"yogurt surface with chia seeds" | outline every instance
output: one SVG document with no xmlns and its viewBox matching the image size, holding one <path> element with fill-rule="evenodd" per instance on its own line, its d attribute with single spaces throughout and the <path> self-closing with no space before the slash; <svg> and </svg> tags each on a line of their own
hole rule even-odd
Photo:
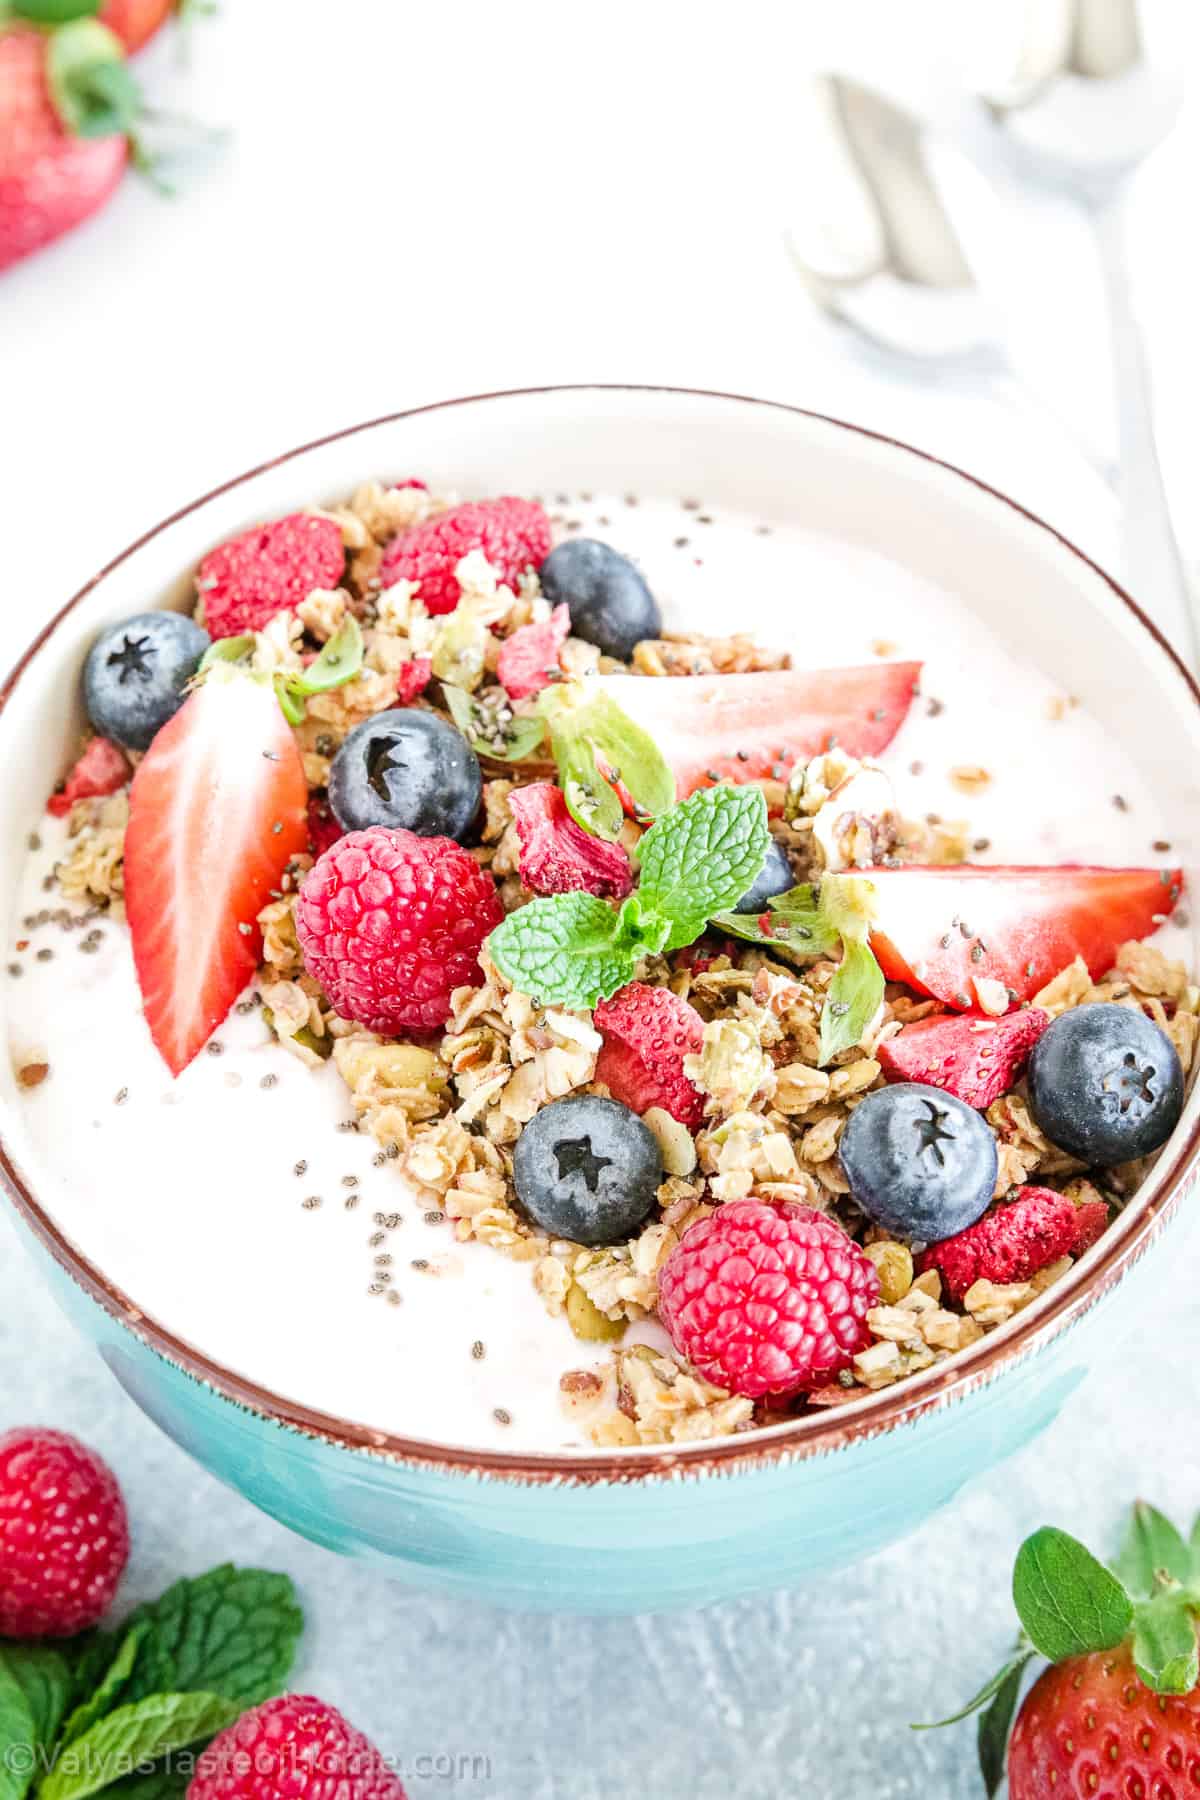
<svg viewBox="0 0 1200 1800">
<path fill-rule="evenodd" d="M 251 990 L 181 1076 L 173 1080 L 148 1035 L 125 921 L 90 917 L 47 888 L 67 845 L 67 822 L 44 819 L 23 871 L 16 933 L 7 947 L 10 1054 L 17 1069 L 49 1067 L 21 1096 L 30 1172 L 42 1204 L 68 1238 L 144 1313 L 221 1365 L 288 1399 L 380 1430 L 442 1443 L 539 1451 L 594 1447 L 561 1401 L 560 1377 L 595 1365 L 603 1346 L 583 1342 L 531 1292 L 530 1267 L 455 1231 L 356 1122 L 346 1086 L 332 1063 L 313 1070 L 288 1053 L 269 1030 Z M 751 629 L 762 643 L 791 651 L 796 667 L 854 665 L 880 658 L 922 660 L 920 692 L 892 744 L 880 755 L 904 818 L 967 822 L 970 860 L 998 864 L 1176 864 L 1185 854 L 1114 732 L 986 634 L 954 599 L 879 556 L 821 536 L 652 501 L 572 499 L 559 521 L 634 558 L 662 605 L 668 629 L 720 634 Z M 624 1342 L 669 1346 L 654 1318 L 630 1324 Z M 1168 923 L 1153 942 L 1168 955 L 1182 955 L 1182 934 Z"/>
</svg>

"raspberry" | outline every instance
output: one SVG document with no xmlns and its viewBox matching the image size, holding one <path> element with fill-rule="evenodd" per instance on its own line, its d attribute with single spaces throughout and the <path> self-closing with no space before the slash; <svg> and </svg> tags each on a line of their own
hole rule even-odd
<svg viewBox="0 0 1200 1800">
<path fill-rule="evenodd" d="M 639 1114 L 658 1106 L 694 1131 L 703 1121 L 705 1098 L 684 1072 L 683 1057 L 700 1052 L 705 1027 L 702 1018 L 687 1002 L 667 989 L 634 981 L 595 1008 L 594 1023 L 604 1039 L 595 1070 L 595 1079 L 606 1084 L 612 1096 Z"/>
<path fill-rule="evenodd" d="M 920 1259 L 920 1270 L 937 1269 L 951 1297 L 958 1301 L 978 1279 L 1004 1284 L 1025 1281 L 1064 1255 L 1080 1253 L 1094 1242 L 1107 1223 L 1107 1208 L 1099 1202 L 1077 1208 L 1068 1197 L 1048 1189 L 1029 1187 L 1021 1189 L 1017 1198 L 989 1213 L 971 1227 L 929 1248 Z"/>
<path fill-rule="evenodd" d="M 480 550 L 505 584 L 514 585 L 526 568 L 539 566 L 550 550 L 550 523 L 541 505 L 513 496 L 487 501 L 467 502 L 428 519 L 398 536 L 386 549 L 378 572 L 384 588 L 403 579 L 420 583 L 418 597 L 430 614 L 445 614 L 457 608 L 461 591 L 455 572 L 458 562 L 472 550 Z"/>
<path fill-rule="evenodd" d="M 71 1637 L 97 1624 L 114 1599 L 129 1553 L 129 1532 L 125 1506 L 115 1476 L 97 1455 L 70 1435 L 49 1429 L 19 1428 L 0 1436 L 0 1638 Z"/>
<path fill-rule="evenodd" d="M 628 854 L 621 845 L 608 843 L 585 832 L 570 815 L 561 790 L 551 782 L 541 782 L 513 790 L 508 800 L 516 827 L 519 846 L 519 872 L 523 884 L 539 896 L 580 890 L 602 897 L 622 899 L 632 890 L 633 878 Z"/>
<path fill-rule="evenodd" d="M 676 1348 L 707 1380 L 745 1396 L 787 1395 L 809 1385 L 818 1386 L 870 1342 L 865 1319 L 879 1297 L 879 1278 L 872 1263 L 838 1225 L 805 1205 L 749 1200 L 728 1203 L 687 1231 L 659 1274 L 659 1315 Z"/>
<path fill-rule="evenodd" d="M 423 693 L 431 678 L 432 670 L 432 661 L 430 657 L 419 656 L 402 663 L 397 672 L 397 698 L 400 705 L 409 705 Z"/>
<path fill-rule="evenodd" d="M 996 1019 L 977 1014 L 938 1015 L 912 1023 L 879 1047 L 879 1060 L 888 1081 L 915 1081 L 938 1087 L 982 1111 L 1011 1088 L 1023 1070 L 1032 1049 L 1050 1022 L 1049 1015 L 1037 1008 L 1028 1008 Z"/>
<path fill-rule="evenodd" d="M 478 954 L 484 939 L 503 917 L 492 878 L 467 852 L 447 837 L 421 837 L 407 830 L 375 827 L 343 836 L 324 853 L 303 881 L 296 908 L 296 932 L 308 972 L 318 981 L 339 1014 L 385 1034 L 434 1031 L 446 1023 L 453 989 L 480 981 Z"/>
<path fill-rule="evenodd" d="M 197 587 L 203 603 L 206 627 L 214 639 L 259 631 L 280 611 L 293 610 L 315 589 L 337 588 L 344 574 L 345 558 L 341 529 L 333 520 L 305 514 L 293 514 L 272 523 L 256 527 L 218 546 L 203 559 L 197 575 Z"/>
<path fill-rule="evenodd" d="M 503 644 L 497 662 L 497 677 L 513 701 L 535 695 L 560 673 L 559 652 L 570 630 L 570 610 L 564 603 L 556 607 L 548 619 L 520 627 Z"/>
<path fill-rule="evenodd" d="M 286 1695 L 254 1708 L 221 1733 L 198 1758 L 194 1775 L 187 1790 L 188 1800 L 278 1800 L 285 1794 L 292 1800 L 405 1800 L 405 1791 L 398 1777 L 389 1770 L 378 1750 L 337 1709 L 311 1696 Z"/>
<path fill-rule="evenodd" d="M 130 779 L 131 769 L 121 749 L 107 738 L 95 737 L 90 740 L 67 777 L 62 789 L 51 796 L 47 803 L 47 811 L 55 817 L 65 816 L 77 800 L 88 798 L 107 796 L 119 790 Z"/>
</svg>

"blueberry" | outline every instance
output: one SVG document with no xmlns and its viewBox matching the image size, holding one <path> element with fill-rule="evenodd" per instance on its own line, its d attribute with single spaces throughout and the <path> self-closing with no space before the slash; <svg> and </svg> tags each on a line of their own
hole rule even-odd
<svg viewBox="0 0 1200 1800">
<path fill-rule="evenodd" d="M 513 1156 L 513 1173 L 517 1194 L 526 1212 L 549 1234 L 587 1245 L 618 1243 L 637 1232 L 655 1206 L 664 1170 L 656 1138 L 634 1112 L 615 1100 L 587 1096 L 572 1096 L 547 1104 L 522 1130 Z"/>
<path fill-rule="evenodd" d="M 543 593 L 554 604 L 565 602 L 569 608 L 572 633 L 614 658 L 628 659 L 639 641 L 659 636 L 663 625 L 659 606 L 636 565 L 602 542 L 575 537 L 554 548 L 538 570 Z"/>
<path fill-rule="evenodd" d="M 435 714 L 409 707 L 381 712 L 361 723 L 349 734 L 333 758 L 328 785 L 329 802 L 339 823 L 348 831 L 380 826 L 407 829 L 423 836 L 445 835 L 461 841 L 470 829 L 480 805 L 482 782 L 478 759 L 460 732 Z"/>
<path fill-rule="evenodd" d="M 854 1110 L 842 1133 L 839 1147 L 842 1166 L 856 1204 L 875 1222 L 902 1237 L 931 1243 L 953 1235 L 977 1221 L 991 1202 L 997 1178 L 998 1158 L 996 1139 L 981 1115 L 956 1097 L 924 1083 L 900 1083 L 869 1093 Z"/>
<path fill-rule="evenodd" d="M 785 852 L 777 840 L 771 839 L 763 866 L 755 880 L 733 909 L 738 914 L 761 914 L 766 908 L 768 900 L 791 889 L 796 883 L 795 875 Z"/>
<path fill-rule="evenodd" d="M 1148 1155 L 1165 1143 L 1178 1121 L 1184 1104 L 1184 1076 L 1177 1052 L 1164 1032 L 1139 1010 L 1098 1002 L 1072 1009 L 1053 1021 L 1035 1045 L 1027 1068 L 1030 1108 L 1037 1125 L 1055 1145 L 1092 1166 L 1107 1167 Z"/>
<path fill-rule="evenodd" d="M 183 702 L 185 688 L 210 644 L 210 635 L 186 615 L 168 611 L 142 613 L 108 629 L 94 643 L 85 662 L 83 677 L 85 708 L 97 732 L 129 749 L 143 751 Z"/>
</svg>

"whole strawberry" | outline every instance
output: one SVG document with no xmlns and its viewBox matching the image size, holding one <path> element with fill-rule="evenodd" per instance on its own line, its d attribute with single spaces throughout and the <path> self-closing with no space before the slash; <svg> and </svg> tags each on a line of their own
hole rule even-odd
<svg viewBox="0 0 1200 1800">
<path fill-rule="evenodd" d="M 1200 1542 L 1194 1529 L 1190 1545 L 1163 1515 L 1139 1500 L 1121 1553 L 1109 1570 L 1072 1536 L 1044 1527 L 1022 1544 L 1014 1567 L 1013 1598 L 1024 1632 L 1013 1656 L 965 1709 L 944 1724 L 981 1709 L 977 1743 L 985 1792 L 994 1796 L 1004 1777 L 1006 1738 L 1009 1800 L 1089 1800 L 1178 1800 L 1200 1787 L 1200 1674 L 1195 1623 L 1200 1604 Z M 1050 1661 L 1021 1704 L 1009 1739 L 1009 1729 L 1027 1666 L 1039 1653 Z"/>
<path fill-rule="evenodd" d="M 342 1016 L 387 1034 L 435 1031 L 447 1022 L 453 989 L 478 982 L 480 946 L 503 916 L 492 876 L 453 840 L 379 826 L 345 835 L 328 848 L 307 875 L 300 890 L 295 917 L 297 935 L 307 968 Z"/>
<path fill-rule="evenodd" d="M 254 1708 L 219 1735 L 199 1757 L 187 1794 L 189 1800 L 315 1800 L 405 1800 L 405 1789 L 377 1750 L 337 1709 L 311 1696 L 286 1695 Z"/>
<path fill-rule="evenodd" d="M 130 1545 L 126 1509 L 114 1474 L 94 1452 L 68 1434 L 48 1429 L 19 1428 L 0 1436 L 0 1638 L 71 1637 L 96 1625 L 112 1603 L 128 1559 Z"/>
</svg>

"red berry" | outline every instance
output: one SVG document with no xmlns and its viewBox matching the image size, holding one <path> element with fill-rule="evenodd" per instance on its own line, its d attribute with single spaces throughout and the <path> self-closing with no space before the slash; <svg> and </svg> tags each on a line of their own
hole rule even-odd
<svg viewBox="0 0 1200 1800">
<path fill-rule="evenodd" d="M 1036 1042 L 1050 1023 L 1049 1015 L 1034 1007 L 996 1018 L 977 1013 L 938 1015 L 914 1022 L 879 1047 L 878 1058 L 887 1080 L 920 1082 L 943 1089 L 982 1112 L 1016 1083 Z"/>
<path fill-rule="evenodd" d="M 188 1800 L 293 1800 L 405 1800 L 405 1789 L 377 1750 L 337 1709 L 312 1696 L 286 1695 L 254 1708 L 219 1735 L 200 1756 L 187 1792 Z"/>
<path fill-rule="evenodd" d="M 432 661 L 430 657 L 419 656 L 404 662 L 397 671 L 397 698 L 400 705 L 409 705 L 423 693 L 431 678 L 432 670 Z"/>
<path fill-rule="evenodd" d="M 497 662 L 497 677 L 512 700 L 520 700 L 536 694 L 560 673 L 559 653 L 570 630 L 570 610 L 564 603 L 557 606 L 548 619 L 522 626 L 503 643 Z"/>
<path fill-rule="evenodd" d="M 512 496 L 486 501 L 467 502 L 428 519 L 395 538 L 384 553 L 379 573 L 383 587 L 405 580 L 421 583 L 417 595 L 430 614 L 443 614 L 455 610 L 462 592 L 455 573 L 458 562 L 473 550 L 481 550 L 502 581 L 512 586 L 528 567 L 538 568 L 550 551 L 550 523 L 541 505 Z"/>
<path fill-rule="evenodd" d="M 694 1131 L 704 1118 L 705 1097 L 684 1072 L 684 1057 L 701 1051 L 705 1022 L 692 1006 L 667 988 L 632 982 L 595 1008 L 594 1023 L 605 1039 L 595 1069 L 595 1079 L 606 1084 L 612 1096 L 639 1114 L 658 1106 Z"/>
<path fill-rule="evenodd" d="M 417 489 L 428 492 L 428 483 L 419 477 L 410 477 L 392 484 L 393 491 L 399 491 L 407 489 Z"/>
<path fill-rule="evenodd" d="M 303 881 L 296 908 L 296 931 L 308 972 L 318 981 L 339 1014 L 385 1034 L 434 1031 L 446 1023 L 453 989 L 479 982 L 478 954 L 484 940 L 503 916 L 492 877 L 459 845 L 445 837 L 422 837 L 406 830 L 375 827 L 345 835 L 323 854 Z"/>
<path fill-rule="evenodd" d="M 1011 1800 L 1054 1800 L 1093 1795 L 1099 1800 L 1181 1800 L 1200 1785 L 1200 1687 L 1182 1696 L 1155 1694 L 1142 1683 L 1135 1670 L 1129 1643 L 1116 1649 L 1070 1658 L 1045 1670 L 1023 1701 L 1008 1749 L 1008 1790 Z"/>
<path fill-rule="evenodd" d="M 745 1396 L 785 1395 L 821 1382 L 844 1366 L 870 1342 L 865 1320 L 879 1296 L 879 1279 L 873 1264 L 837 1224 L 808 1206 L 751 1199 L 726 1204 L 688 1230 L 666 1262 L 659 1280 L 659 1315 L 676 1348 L 707 1380 Z"/>
<path fill-rule="evenodd" d="M 1002 1284 L 1025 1281 L 1064 1255 L 1076 1254 L 1093 1243 L 1107 1222 L 1107 1209 L 1098 1202 L 1078 1209 L 1067 1196 L 1045 1188 L 1025 1187 L 1014 1200 L 995 1209 L 964 1231 L 929 1248 L 920 1259 L 920 1269 L 937 1269 L 951 1297 L 958 1301 L 979 1278 Z"/>
<path fill-rule="evenodd" d="M 0 1436 L 0 1638 L 69 1637 L 95 1626 L 112 1604 L 129 1555 L 129 1530 L 124 1502 L 114 1474 L 94 1452 L 68 1434 L 48 1429 L 19 1428 Z"/>
<path fill-rule="evenodd" d="M 313 793 L 309 797 L 307 809 L 307 821 L 310 847 L 314 857 L 320 857 L 324 852 L 345 835 L 343 829 L 333 813 L 326 795 Z"/>
<path fill-rule="evenodd" d="M 569 814 L 562 792 L 553 782 L 533 783 L 512 792 L 508 799 L 519 841 L 519 871 L 523 884 L 539 896 L 580 890 L 602 897 L 622 899 L 632 890 L 633 876 L 629 858 L 623 846 L 601 840 L 584 831 Z"/>
<path fill-rule="evenodd" d="M 335 589 L 343 578 L 345 558 L 341 529 L 334 521 L 313 515 L 298 513 L 248 531 L 220 545 L 204 558 L 197 575 L 197 587 L 204 604 L 205 625 L 214 639 L 260 631 L 278 612 L 293 610 L 315 589 Z"/>
<path fill-rule="evenodd" d="M 47 803 L 47 811 L 55 817 L 65 816 L 77 800 L 107 796 L 117 791 L 129 781 L 132 771 L 123 751 L 107 738 L 94 737 L 89 742 L 68 775 L 62 789 L 51 796 Z"/>
</svg>

